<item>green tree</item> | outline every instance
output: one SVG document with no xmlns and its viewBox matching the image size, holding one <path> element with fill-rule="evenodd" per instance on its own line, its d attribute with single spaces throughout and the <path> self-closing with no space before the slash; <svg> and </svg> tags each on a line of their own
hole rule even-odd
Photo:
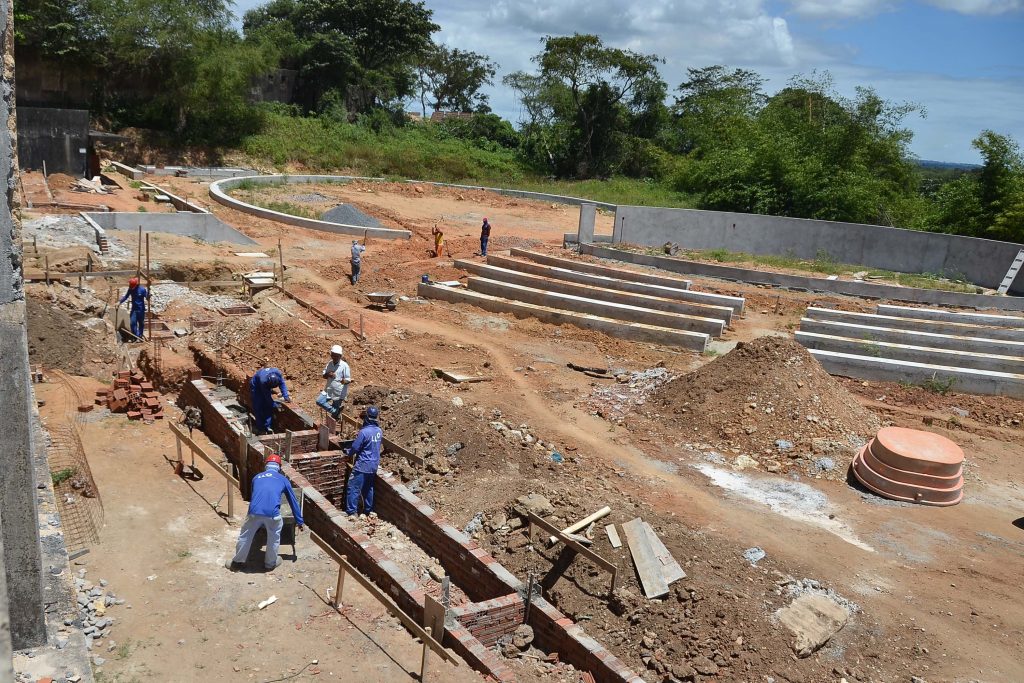
<svg viewBox="0 0 1024 683">
<path fill-rule="evenodd" d="M 498 65 L 485 55 L 443 45 L 433 45 L 421 61 L 419 68 L 420 105 L 426 119 L 427 93 L 431 97 L 430 105 L 433 110 L 464 112 L 473 111 L 486 113 L 489 109 L 487 95 L 480 91 L 486 85 L 492 85 Z"/>
<path fill-rule="evenodd" d="M 704 148 L 716 146 L 727 140 L 748 134 L 750 126 L 767 100 L 767 96 L 762 93 L 765 79 L 755 72 L 742 69 L 729 70 L 720 64 L 707 67 L 688 69 L 688 79 L 677 87 L 678 94 L 673 109 L 676 133 L 673 146 L 676 151 L 688 153 Z"/>
</svg>

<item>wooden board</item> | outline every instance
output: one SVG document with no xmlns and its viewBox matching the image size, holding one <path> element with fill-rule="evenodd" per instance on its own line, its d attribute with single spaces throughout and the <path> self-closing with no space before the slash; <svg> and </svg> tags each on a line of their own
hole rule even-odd
<svg viewBox="0 0 1024 683">
<path fill-rule="evenodd" d="M 610 524 L 605 527 L 606 532 L 610 542 L 613 548 L 620 548 L 622 544 L 615 526 L 614 524 Z"/>
<path fill-rule="evenodd" d="M 431 633 L 438 641 L 443 641 L 445 618 L 445 610 L 443 605 L 427 593 L 425 597 L 423 622 L 423 626 L 431 628 Z"/>
<path fill-rule="evenodd" d="M 451 383 L 472 383 L 489 381 L 493 378 L 486 376 L 480 376 L 469 374 L 469 371 L 460 369 L 452 369 L 434 368 L 433 370 L 436 376 Z"/>
<path fill-rule="evenodd" d="M 668 585 L 664 577 L 661 563 L 650 544 L 644 524 L 641 518 L 636 518 L 622 525 L 632 558 L 645 595 L 649 598 L 659 598 L 668 594 Z"/>
<path fill-rule="evenodd" d="M 687 577 L 685 572 L 671 554 L 653 529 L 650 524 L 644 521 L 643 524 L 648 535 L 648 540 L 658 559 L 662 566 L 662 573 L 667 584 L 671 585 L 675 581 Z"/>
</svg>

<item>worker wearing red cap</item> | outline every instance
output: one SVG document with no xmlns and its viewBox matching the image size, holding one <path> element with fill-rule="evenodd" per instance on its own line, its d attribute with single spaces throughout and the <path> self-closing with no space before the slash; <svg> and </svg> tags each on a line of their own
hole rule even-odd
<svg viewBox="0 0 1024 683">
<path fill-rule="evenodd" d="M 119 301 L 119 306 L 131 297 L 130 325 L 132 334 L 137 338 L 133 341 L 143 341 L 144 327 L 147 306 L 147 302 L 149 298 L 149 293 L 146 287 L 142 286 L 138 277 L 132 277 L 129 281 L 129 287 L 125 294 Z"/>
<path fill-rule="evenodd" d="M 484 216 L 480 234 L 481 256 L 486 257 L 487 255 L 487 249 L 491 231 L 491 226 L 487 218 Z"/>
<path fill-rule="evenodd" d="M 247 517 L 241 529 L 234 557 L 226 565 L 230 570 L 235 571 L 244 565 L 254 538 L 260 526 L 266 528 L 267 538 L 264 565 L 268 571 L 275 569 L 280 563 L 278 553 L 283 525 L 283 519 L 280 513 L 280 505 L 282 493 L 286 495 L 296 522 L 296 528 L 300 531 L 305 527 L 300 508 L 295 498 L 290 481 L 281 472 L 281 459 L 278 455 L 271 453 L 266 460 L 265 470 L 253 477 L 251 496 Z"/>
</svg>

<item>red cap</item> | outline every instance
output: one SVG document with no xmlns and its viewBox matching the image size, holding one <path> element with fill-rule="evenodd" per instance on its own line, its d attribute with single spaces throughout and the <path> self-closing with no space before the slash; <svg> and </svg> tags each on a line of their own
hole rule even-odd
<svg viewBox="0 0 1024 683">
<path fill-rule="evenodd" d="M 130 287 L 134 287 L 139 285 L 139 278 L 137 277 L 133 277 L 129 279 L 129 285 Z"/>
<path fill-rule="evenodd" d="M 266 464 L 275 463 L 279 465 L 283 462 L 282 461 L 279 455 L 272 453 L 266 457 Z"/>
</svg>

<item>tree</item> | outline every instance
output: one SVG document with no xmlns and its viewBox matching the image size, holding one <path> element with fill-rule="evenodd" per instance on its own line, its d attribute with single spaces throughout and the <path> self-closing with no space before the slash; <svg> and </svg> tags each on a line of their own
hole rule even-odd
<svg viewBox="0 0 1024 683">
<path fill-rule="evenodd" d="M 427 92 L 431 95 L 431 106 L 432 110 L 467 112 L 472 110 L 485 113 L 489 111 L 487 95 L 480 92 L 485 85 L 492 85 L 498 65 L 485 55 L 435 44 L 425 55 L 419 67 L 420 99 L 423 117 L 426 118 Z"/>
<path fill-rule="evenodd" d="M 762 91 L 765 79 L 755 72 L 742 69 L 727 70 L 724 66 L 714 65 L 708 67 L 687 69 L 689 79 L 678 86 L 678 94 L 673 111 L 676 117 L 677 136 L 675 142 L 676 151 L 688 153 L 701 148 L 719 144 L 728 136 L 743 135 L 767 100 Z"/>
</svg>

